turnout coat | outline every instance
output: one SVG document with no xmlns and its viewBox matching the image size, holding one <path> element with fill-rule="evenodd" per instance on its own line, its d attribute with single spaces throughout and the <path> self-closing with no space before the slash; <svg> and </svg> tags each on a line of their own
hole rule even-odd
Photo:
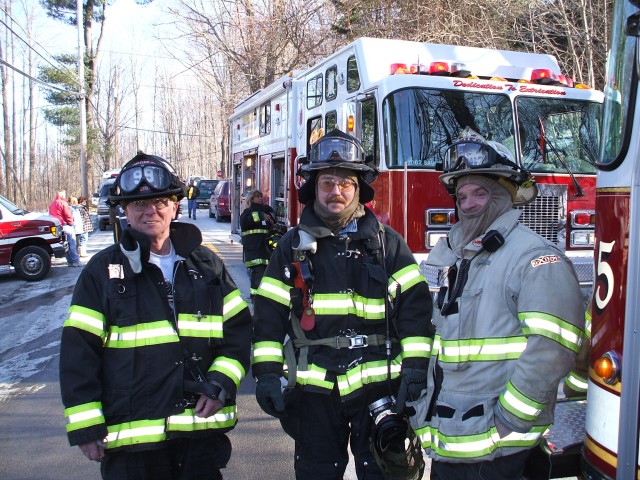
<svg viewBox="0 0 640 480">
<path fill-rule="evenodd" d="M 207 435 L 232 429 L 237 422 L 235 399 L 237 389 L 249 366 L 251 323 L 249 310 L 219 257 L 201 244 L 201 233 L 194 225 L 172 222 L 170 236 L 177 255 L 185 259 L 175 262 L 173 287 L 171 292 L 174 309 L 170 309 L 169 296 L 161 270 L 149 262 L 149 242 L 147 237 L 128 227 L 120 242 L 105 249 L 93 257 L 80 275 L 62 334 L 60 365 L 60 382 L 70 445 L 107 438 L 106 449 L 150 449 L 162 446 L 162 442 L 173 437 Z M 185 363 L 186 357 L 194 360 L 208 382 L 223 389 L 219 396 L 225 406 L 209 418 L 197 418 L 185 392 L 184 381 L 193 379 Z"/>
</svg>

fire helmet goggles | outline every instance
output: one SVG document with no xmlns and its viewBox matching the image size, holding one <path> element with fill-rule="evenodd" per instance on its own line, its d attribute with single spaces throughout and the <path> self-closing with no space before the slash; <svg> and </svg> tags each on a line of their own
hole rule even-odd
<svg viewBox="0 0 640 480">
<path fill-rule="evenodd" d="M 537 197 L 537 189 L 535 181 L 528 171 L 523 169 L 516 164 L 510 150 L 500 143 L 493 141 L 486 141 L 478 134 L 467 128 L 460 139 L 452 144 L 445 153 L 443 166 L 445 173 L 438 177 L 451 195 L 455 194 L 457 180 L 463 176 L 472 174 L 492 176 L 511 193 L 514 206 L 522 206 L 532 202 Z"/>
<path fill-rule="evenodd" d="M 185 196 L 185 185 L 179 179 L 170 164 L 160 157 L 139 152 L 135 157 L 124 165 L 116 180 L 109 199 L 112 204 L 118 204 L 122 201 L 129 201 L 175 195 L 178 201 Z"/>
<path fill-rule="evenodd" d="M 379 172 L 365 157 L 365 153 L 361 143 L 356 138 L 342 132 L 338 129 L 334 129 L 311 146 L 308 156 L 297 172 L 305 179 L 305 183 L 298 191 L 299 201 L 303 204 L 315 199 L 315 179 L 320 171 L 335 168 L 353 170 L 358 179 L 360 203 L 367 203 L 373 199 L 374 191 L 369 184 L 377 178 Z"/>
</svg>

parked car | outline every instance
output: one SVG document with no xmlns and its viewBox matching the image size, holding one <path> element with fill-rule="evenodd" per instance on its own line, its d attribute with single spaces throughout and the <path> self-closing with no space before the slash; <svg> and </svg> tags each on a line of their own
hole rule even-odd
<svg viewBox="0 0 640 480">
<path fill-rule="evenodd" d="M 202 179 L 197 185 L 200 193 L 197 199 L 197 207 L 200 208 L 200 207 L 209 208 L 210 204 L 210 198 L 220 180 L 214 180 Z"/>
<path fill-rule="evenodd" d="M 115 178 L 110 178 L 103 181 L 99 191 L 99 200 L 96 208 L 98 220 L 98 226 L 100 231 L 105 231 L 108 225 L 111 223 L 110 218 L 110 206 L 108 202 L 109 191 L 115 182 Z"/>
<path fill-rule="evenodd" d="M 231 197 L 230 193 L 231 187 L 231 180 L 221 180 L 215 188 L 213 193 L 210 198 L 209 215 L 210 218 L 215 218 L 217 222 L 222 221 L 222 217 L 231 218 Z"/>
<path fill-rule="evenodd" d="M 4 197 L 0 195 L 0 273 L 11 273 L 13 269 L 23 279 L 29 281 L 37 281 L 45 277 L 51 268 L 52 256 L 63 258 L 68 250 L 68 245 L 62 231 L 62 226 L 59 220 L 47 214 L 31 213 L 23 210 Z"/>
</svg>

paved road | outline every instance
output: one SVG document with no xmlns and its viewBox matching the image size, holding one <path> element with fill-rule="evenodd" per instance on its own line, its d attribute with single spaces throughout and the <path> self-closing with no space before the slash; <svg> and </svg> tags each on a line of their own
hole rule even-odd
<svg viewBox="0 0 640 480">
<path fill-rule="evenodd" d="M 14 480 L 83 480 L 99 478 L 98 465 L 85 459 L 77 447 L 69 447 L 65 433 L 63 409 L 59 394 L 58 371 L 59 338 L 74 286 L 81 269 L 68 268 L 63 260 L 55 260 L 50 274 L 41 282 L 29 283 L 12 276 L 0 276 L 0 414 L 0 478 Z M 255 383 L 249 375 L 241 385 L 238 398 L 240 421 L 237 427 L 230 435 L 235 451 L 224 474 L 226 479 L 251 480 L 255 479 L 292 480 L 293 442 L 283 433 L 277 421 L 260 410 L 254 398 Z M 205 210 L 201 210 L 196 224 L 202 229 L 205 243 L 223 257 L 230 272 L 244 296 L 248 299 L 249 281 L 242 260 L 241 244 L 231 243 L 228 223 L 217 223 L 207 217 Z M 112 231 L 92 233 L 89 244 L 89 253 L 93 254 L 112 243 Z"/>
</svg>

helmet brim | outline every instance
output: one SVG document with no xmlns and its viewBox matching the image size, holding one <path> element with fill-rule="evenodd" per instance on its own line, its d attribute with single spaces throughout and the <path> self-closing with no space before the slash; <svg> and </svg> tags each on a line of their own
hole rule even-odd
<svg viewBox="0 0 640 480">
<path fill-rule="evenodd" d="M 519 175 L 513 169 L 505 168 L 488 167 L 486 168 L 468 169 L 444 173 L 438 177 L 451 195 L 455 194 L 456 182 L 458 178 L 467 175 L 485 175 L 505 178 L 514 182 L 517 188 L 515 196 L 513 200 L 513 205 L 517 207 L 526 205 L 534 201 L 537 196 L 538 190 L 533 178 L 526 180 L 519 185 L 515 178 Z"/>
</svg>

